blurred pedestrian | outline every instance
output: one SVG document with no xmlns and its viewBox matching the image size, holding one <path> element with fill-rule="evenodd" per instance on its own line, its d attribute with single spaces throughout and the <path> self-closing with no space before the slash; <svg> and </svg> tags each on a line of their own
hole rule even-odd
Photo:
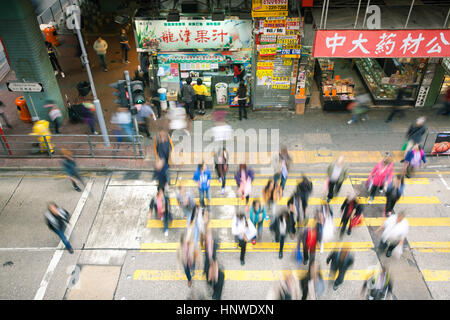
<svg viewBox="0 0 450 320">
<path fill-rule="evenodd" d="M 112 122 L 119 125 L 122 130 L 131 142 L 134 139 L 132 138 L 135 134 L 133 126 L 132 118 L 130 110 L 128 108 L 120 107 L 118 107 L 116 112 L 113 116 Z"/>
<path fill-rule="evenodd" d="M 425 117 L 419 117 L 414 124 L 411 124 L 406 135 L 407 139 L 406 147 L 404 155 L 406 156 L 408 152 L 412 149 L 415 144 L 420 144 L 423 136 L 426 133 L 427 129 L 424 123 L 425 123 L 426 119 Z M 401 160 L 402 163 L 405 160 Z"/>
<path fill-rule="evenodd" d="M 186 83 L 182 86 L 181 90 L 181 94 L 182 100 L 185 104 L 186 112 L 189 116 L 191 120 L 194 120 L 194 113 L 195 105 L 194 107 L 195 98 L 195 94 L 196 94 L 192 85 L 191 86 L 192 80 L 192 79 L 193 78 L 189 77 L 186 79 Z"/>
<path fill-rule="evenodd" d="M 203 213 L 201 209 L 197 206 L 194 207 L 196 208 L 192 210 L 190 218 L 188 216 L 187 223 L 187 229 L 186 236 L 187 238 L 192 240 L 196 249 L 198 248 L 198 246 L 200 239 L 200 235 L 201 231 L 200 228 L 203 228 Z"/>
<path fill-rule="evenodd" d="M 380 271 L 372 273 L 369 277 L 364 283 L 361 292 L 361 298 L 367 300 L 386 300 L 389 294 L 393 295 L 393 286 L 389 270 L 384 266 L 382 266 Z"/>
<path fill-rule="evenodd" d="M 300 300 L 300 282 L 296 275 L 296 273 L 290 270 L 288 271 L 284 271 L 281 279 L 275 282 L 274 286 L 269 293 L 268 299 L 273 300 Z"/>
<path fill-rule="evenodd" d="M 174 131 L 179 130 L 184 130 L 187 136 L 188 135 L 189 137 L 190 133 L 187 129 L 186 112 L 184 108 L 181 103 L 178 103 L 176 107 L 173 107 L 169 108 L 168 117 L 170 121 L 169 120 L 169 125 L 171 132 L 172 135 Z"/>
<path fill-rule="evenodd" d="M 59 56 L 60 55 L 58 50 L 56 48 L 51 42 L 45 41 L 45 43 L 48 55 L 51 63 L 54 70 L 55 76 L 58 75 L 59 72 L 64 79 L 65 75 L 59 63 L 57 56 Z"/>
<path fill-rule="evenodd" d="M 160 159 L 156 160 L 154 173 L 153 178 L 157 180 L 158 182 L 158 187 L 163 188 L 161 189 L 166 190 L 166 187 L 170 184 L 170 180 L 169 167 L 168 163 L 163 160 L 165 159 L 159 158 Z"/>
<path fill-rule="evenodd" d="M 95 107 L 93 103 L 84 100 L 84 98 L 80 97 L 81 104 L 84 108 L 79 108 L 80 116 L 85 124 L 87 124 L 90 130 L 91 134 L 99 135 L 98 134 L 98 133 L 95 129 L 95 125 L 97 121 L 97 120 L 94 114 L 95 110 Z"/>
<path fill-rule="evenodd" d="M 327 257 L 326 261 L 327 265 L 331 262 L 330 269 L 330 275 L 333 280 L 336 276 L 336 272 L 338 272 L 338 275 L 335 281 L 334 280 L 333 290 L 337 290 L 339 286 L 343 283 L 345 275 L 348 269 L 354 262 L 354 258 L 347 248 L 342 248 L 338 251 L 334 251 Z"/>
<path fill-rule="evenodd" d="M 262 238 L 263 224 L 266 217 L 266 213 L 265 206 L 262 206 L 259 200 L 253 200 L 253 202 L 250 211 L 250 219 L 257 230 L 257 241 L 261 241 Z M 256 240 L 256 236 L 252 241 L 253 242 Z"/>
<path fill-rule="evenodd" d="M 247 100 L 247 88 L 244 80 L 240 80 L 237 97 L 238 102 L 239 106 L 239 119 L 241 122 L 242 118 L 242 114 L 244 117 L 244 119 L 248 119 L 247 116 L 246 102 Z"/>
<path fill-rule="evenodd" d="M 226 181 L 226 177 L 228 170 L 228 153 L 225 147 L 221 147 L 215 154 L 215 162 L 216 172 L 218 176 L 219 180 L 219 183 L 221 183 L 221 192 L 223 195 L 225 191 Z"/>
<path fill-rule="evenodd" d="M 177 251 L 178 258 L 182 265 L 186 275 L 188 282 L 188 287 L 191 287 L 192 283 L 192 275 L 195 269 L 195 264 L 197 259 L 198 253 L 195 249 L 194 243 L 191 239 L 187 238 L 185 233 L 183 233 L 180 239 L 180 245 Z"/>
<path fill-rule="evenodd" d="M 275 185 L 277 182 L 279 178 L 280 180 L 280 185 L 283 192 L 287 181 L 288 177 L 288 170 L 292 161 L 292 159 L 289 154 L 286 147 L 282 147 L 280 152 L 278 156 L 278 167 L 276 173 L 274 176 Z"/>
<path fill-rule="evenodd" d="M 121 33 L 119 37 L 119 41 L 122 53 L 122 63 L 126 63 L 126 64 L 130 63 L 128 60 L 128 52 L 130 49 L 130 45 L 129 45 L 127 33 L 125 29 L 121 29 Z"/>
<path fill-rule="evenodd" d="M 203 164 L 198 165 L 198 167 L 195 173 L 194 172 L 193 180 L 197 183 L 199 192 L 200 202 L 200 203 L 203 208 L 206 207 L 205 202 L 205 194 L 208 200 L 208 206 L 212 205 L 211 204 L 211 194 L 210 190 L 211 176 L 209 169 L 205 163 L 201 163 Z"/>
<path fill-rule="evenodd" d="M 213 259 L 210 264 L 209 269 L 208 278 L 207 276 L 208 282 L 208 284 L 212 287 L 213 291 L 212 298 L 214 300 L 221 300 L 224 282 L 224 273 L 221 267 L 220 267 L 217 259 Z"/>
<path fill-rule="evenodd" d="M 153 209 L 158 218 L 162 220 L 164 224 L 163 229 L 164 234 L 167 238 L 168 234 L 169 223 L 173 219 L 171 218 L 169 198 L 165 194 L 163 188 L 159 187 L 157 193 L 152 199 L 150 203 L 149 210 L 149 214 L 150 216 Z"/>
<path fill-rule="evenodd" d="M 366 121 L 368 118 L 369 105 L 371 101 L 371 98 L 369 92 L 363 93 L 361 90 L 360 93 L 356 96 L 355 100 L 356 100 L 353 105 L 353 108 L 351 108 L 352 115 L 352 119 L 346 123 L 351 124 L 355 122 L 361 117 L 361 121 Z"/>
<path fill-rule="evenodd" d="M 241 265 L 245 265 L 245 258 L 246 248 L 247 242 L 253 238 L 256 234 L 256 229 L 253 224 L 250 220 L 246 218 L 245 214 L 241 213 L 237 213 L 233 218 L 232 223 L 232 233 L 235 237 L 238 242 L 238 245 L 241 249 L 240 255 L 240 259 Z"/>
<path fill-rule="evenodd" d="M 403 250 L 403 245 L 409 230 L 409 226 L 408 221 L 405 219 L 403 211 L 392 215 L 386 219 L 382 226 L 379 227 L 376 231 L 377 235 L 381 230 L 382 232 L 380 242 L 378 249 L 382 253 L 387 247 L 386 257 L 390 257 L 395 249 L 397 250 L 395 255 L 398 259 L 401 255 Z"/>
<path fill-rule="evenodd" d="M 309 265 L 307 274 L 300 280 L 300 284 L 302 291 L 302 300 L 317 300 L 321 297 L 325 290 L 325 286 L 324 281 L 322 277 L 319 265 L 316 261 L 312 261 Z"/>
<path fill-rule="evenodd" d="M 32 131 L 29 135 L 38 136 L 38 140 L 41 154 L 42 153 L 54 153 L 54 146 L 51 142 L 52 136 L 50 129 L 49 130 L 50 125 L 48 121 L 46 120 L 39 120 L 33 124 Z"/>
<path fill-rule="evenodd" d="M 197 111 L 199 115 L 204 115 L 205 113 L 205 98 L 207 94 L 207 89 L 205 85 L 203 85 L 202 79 L 198 78 L 197 80 L 197 84 L 193 86 L 196 95 L 197 107 L 198 111 Z"/>
<path fill-rule="evenodd" d="M 254 172 L 252 169 L 248 168 L 246 164 L 240 164 L 238 170 L 235 174 L 235 180 L 238 187 L 238 192 L 241 197 L 242 201 L 245 197 L 245 204 L 248 205 L 250 195 L 252 188 L 252 183 L 254 179 Z"/>
<path fill-rule="evenodd" d="M 306 216 L 306 211 L 308 204 L 309 197 L 312 192 L 313 188 L 313 185 L 311 181 L 303 174 L 302 175 L 301 180 L 298 184 L 296 190 L 296 196 L 298 195 L 299 196 L 301 200 L 303 217 L 302 221 L 306 220 L 307 214 Z M 300 221 L 300 209 L 298 204 L 296 204 L 298 215 L 298 221 Z"/>
<path fill-rule="evenodd" d="M 404 179 L 403 175 L 399 174 L 397 174 L 388 186 L 387 188 L 386 195 L 386 205 L 384 211 L 384 215 L 388 217 L 390 216 L 392 212 L 397 201 L 399 200 L 403 193 L 404 189 Z"/>
<path fill-rule="evenodd" d="M 368 178 L 366 186 L 370 192 L 370 197 L 368 203 L 369 205 L 373 202 L 375 195 L 378 191 L 382 192 L 384 187 L 388 185 L 391 181 L 394 170 L 394 164 L 391 157 L 387 156 L 381 161 L 375 165 Z"/>
<path fill-rule="evenodd" d="M 152 138 L 150 133 L 149 128 L 150 117 L 152 117 L 154 121 L 156 121 L 156 117 L 154 112 L 150 105 L 146 104 L 135 104 L 137 111 L 136 119 L 138 123 L 138 127 L 139 131 L 141 131 L 145 133 L 148 138 Z"/>
<path fill-rule="evenodd" d="M 177 197 L 178 203 L 181 210 L 185 217 L 189 220 L 192 214 L 192 211 L 195 209 L 196 205 L 194 198 L 190 192 L 188 191 L 184 185 L 181 185 L 178 190 Z"/>
<path fill-rule="evenodd" d="M 154 150 L 156 157 L 156 159 L 160 158 L 164 159 L 168 164 L 169 162 L 170 154 L 173 150 L 174 148 L 172 140 L 166 131 L 162 130 L 161 130 L 156 138 L 154 142 Z"/>
<path fill-rule="evenodd" d="M 319 207 L 318 211 L 318 215 L 315 217 L 318 222 L 318 241 L 320 242 L 320 253 L 323 253 L 324 249 L 324 243 L 330 242 L 334 240 L 335 232 L 335 228 L 332 209 L 329 204 L 325 202 Z M 321 226 L 319 226 L 320 222 Z"/>
<path fill-rule="evenodd" d="M 3 120 L 8 128 L 11 129 L 13 128 L 10 124 L 5 114 L 6 105 L 1 101 L 0 102 L 0 117 L 4 118 L 3 119 Z"/>
<path fill-rule="evenodd" d="M 49 202 L 47 207 L 47 211 L 45 213 L 45 219 L 48 227 L 59 236 L 61 240 L 64 244 L 68 251 L 73 255 L 74 251 L 70 243 L 64 234 L 66 227 L 69 222 L 70 218 L 69 213 L 64 209 L 60 207 L 54 202 Z"/>
<path fill-rule="evenodd" d="M 450 113 L 450 88 L 449 86 L 445 94 L 444 100 L 443 107 L 438 110 L 437 115 L 449 115 Z"/>
<path fill-rule="evenodd" d="M 314 226 L 307 226 L 299 236 L 299 239 L 298 246 L 300 246 L 300 242 L 303 246 L 303 264 L 306 265 L 310 259 L 312 263 L 315 259 L 315 257 L 317 242 L 317 233 L 318 229 L 317 227 L 317 223 L 314 223 Z"/>
<path fill-rule="evenodd" d="M 343 156 L 340 156 L 337 161 L 329 165 L 327 172 L 328 177 L 326 184 L 328 188 L 328 193 L 327 198 L 328 204 L 334 196 L 338 194 L 341 188 L 342 184 L 348 176 L 348 170 L 344 164 L 344 160 Z"/>
<path fill-rule="evenodd" d="M 59 128 L 63 121 L 63 116 L 59 108 L 54 102 L 53 100 L 47 99 L 45 102 L 44 108 L 48 108 L 50 109 L 48 115 L 51 122 L 55 131 L 55 134 L 60 134 Z"/>
<path fill-rule="evenodd" d="M 266 185 L 263 189 L 263 195 L 264 203 L 267 208 L 267 210 L 271 210 L 272 217 L 275 217 L 276 213 L 276 209 L 278 201 L 282 196 L 282 192 L 280 184 L 275 184 L 273 179 L 269 179 Z"/>
<path fill-rule="evenodd" d="M 340 237 L 342 238 L 344 234 L 348 223 L 348 227 L 347 234 L 350 235 L 351 234 L 351 230 L 357 223 L 361 217 L 363 211 L 363 207 L 360 203 L 357 194 L 353 194 L 347 196 L 342 205 L 341 208 L 342 215 L 340 224 L 341 228 L 340 233 Z"/>
<path fill-rule="evenodd" d="M 425 154 L 422 148 L 419 144 L 415 144 L 411 150 L 407 153 L 404 159 L 403 174 L 408 178 L 410 178 L 414 171 L 421 167 L 426 165 L 426 159 Z M 423 166 L 422 164 L 423 161 Z"/>
<path fill-rule="evenodd" d="M 401 113 L 402 116 L 404 116 L 404 106 L 405 102 L 404 100 L 404 96 L 406 92 L 406 86 L 403 86 L 398 89 L 397 95 L 392 107 L 392 111 L 389 116 L 385 122 L 387 123 L 391 122 L 393 118 L 396 113 Z"/>
<path fill-rule="evenodd" d="M 85 187 L 85 185 L 84 181 L 80 175 L 75 161 L 73 157 L 73 153 L 71 151 L 64 149 L 62 149 L 63 158 L 62 162 L 62 166 L 64 171 L 66 174 L 68 179 L 71 180 L 73 186 L 76 191 L 81 192 L 81 190 L 77 184 L 77 182 L 81 182 Z"/>
<path fill-rule="evenodd" d="M 206 276 L 206 279 L 208 279 L 209 275 L 210 266 L 211 262 L 217 259 L 217 250 L 219 246 L 217 240 L 214 236 L 211 228 L 207 228 L 205 233 L 204 248 L 205 255 L 204 260 L 204 272 Z"/>
<path fill-rule="evenodd" d="M 275 241 L 280 243 L 279 250 L 279 259 L 283 259 L 283 251 L 286 235 L 292 230 L 290 230 L 292 222 L 291 221 L 289 217 L 289 213 L 285 210 L 283 210 L 274 220 L 271 224 L 270 226 L 270 230 L 272 231 L 275 236 Z"/>
<path fill-rule="evenodd" d="M 99 36 L 98 36 L 97 40 L 94 43 L 93 47 L 97 54 L 98 58 L 102 64 L 104 72 L 106 72 L 108 71 L 107 67 L 106 58 L 106 53 L 108 46 L 107 42 Z"/>
</svg>

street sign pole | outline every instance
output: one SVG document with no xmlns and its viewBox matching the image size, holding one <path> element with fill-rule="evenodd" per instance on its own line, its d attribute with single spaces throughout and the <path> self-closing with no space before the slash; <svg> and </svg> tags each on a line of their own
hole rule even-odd
<svg viewBox="0 0 450 320">
<path fill-rule="evenodd" d="M 93 79 L 89 64 L 89 63 L 82 36 L 80 30 L 80 23 L 78 15 L 74 14 L 74 19 L 75 27 L 80 45 L 82 53 L 81 59 L 83 64 L 85 64 L 91 88 L 94 98 L 94 104 L 101 131 L 103 137 L 104 145 L 109 148 L 110 143 L 107 130 L 102 111 L 100 102 L 97 96 Z"/>
<path fill-rule="evenodd" d="M 124 73 L 128 90 L 130 103 L 130 110 L 133 108 L 134 104 L 133 96 L 132 95 L 131 82 L 128 70 L 125 70 Z M 136 115 L 132 113 L 134 126 L 135 130 L 135 135 L 138 135 L 139 133 L 139 132 Z"/>
</svg>

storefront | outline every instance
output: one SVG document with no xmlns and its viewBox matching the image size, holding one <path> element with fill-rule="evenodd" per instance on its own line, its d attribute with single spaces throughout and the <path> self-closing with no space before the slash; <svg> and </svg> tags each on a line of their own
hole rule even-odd
<svg viewBox="0 0 450 320">
<path fill-rule="evenodd" d="M 358 92 L 365 91 L 369 92 L 375 105 L 392 105 L 395 101 L 400 88 L 404 89 L 403 103 L 413 105 L 417 107 L 429 106 L 431 101 L 436 99 L 436 95 L 431 94 L 435 87 L 432 83 L 436 77 L 439 66 L 439 57 L 449 55 L 450 47 L 446 39 L 450 39 L 449 30 L 318 30 L 314 42 L 313 56 L 316 57 L 316 74 L 315 78 L 320 90 L 322 105 L 325 110 L 338 109 L 344 110 Z M 342 74 L 352 75 L 343 80 Z M 439 82 L 439 87 L 445 81 L 441 78 Z"/>
<path fill-rule="evenodd" d="M 165 20 L 150 20 L 134 18 L 137 48 L 138 52 L 154 51 L 156 56 L 157 68 L 156 76 L 158 87 L 167 89 L 167 99 L 172 106 L 178 98 L 181 86 L 185 83 L 186 77 L 191 77 L 193 86 L 200 78 L 208 91 L 205 106 L 211 108 L 217 105 L 237 105 L 233 99 L 237 92 L 239 77 L 235 77 L 235 69 L 243 70 L 241 76 L 249 83 L 251 79 L 252 27 L 252 21 L 235 19 L 220 21 L 184 19 L 177 22 L 169 22 Z M 250 82 L 246 87 L 251 88 Z M 251 96 L 250 89 L 247 95 Z"/>
</svg>

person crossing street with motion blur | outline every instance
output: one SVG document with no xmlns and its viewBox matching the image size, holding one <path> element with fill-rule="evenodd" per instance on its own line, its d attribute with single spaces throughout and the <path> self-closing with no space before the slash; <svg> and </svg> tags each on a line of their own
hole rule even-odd
<svg viewBox="0 0 450 320">
<path fill-rule="evenodd" d="M 328 265 L 331 261 L 330 270 L 330 274 L 332 279 L 334 279 L 336 275 L 336 272 L 338 272 L 338 275 L 335 281 L 334 280 L 333 290 L 337 290 L 339 286 L 343 283 L 345 274 L 349 267 L 354 263 L 354 259 L 353 255 L 346 248 L 342 248 L 338 251 L 334 251 L 327 257 L 326 262 Z"/>
<path fill-rule="evenodd" d="M 371 98 L 369 93 L 368 92 L 364 93 L 360 90 L 358 95 L 356 97 L 356 102 L 352 103 L 349 107 L 351 109 L 352 115 L 352 119 L 347 122 L 347 124 L 351 124 L 356 122 L 361 116 L 361 121 L 365 121 L 368 119 L 369 103 L 371 102 Z"/>
<path fill-rule="evenodd" d="M 204 245 L 203 245 L 205 253 L 204 260 L 204 269 L 203 271 L 206 276 L 206 280 L 208 278 L 210 267 L 211 262 L 217 259 L 217 254 L 218 244 L 217 240 L 214 236 L 211 228 L 208 227 L 205 232 L 205 234 Z"/>
<path fill-rule="evenodd" d="M 145 133 L 148 138 L 151 138 L 151 133 L 150 135 L 149 128 L 150 116 L 152 117 L 154 121 L 156 121 L 156 117 L 152 108 L 147 104 L 135 104 L 136 108 L 138 112 L 136 116 L 138 124 L 138 128 L 140 132 L 141 131 Z"/>
<path fill-rule="evenodd" d="M 153 178 L 158 181 L 158 187 L 163 189 L 164 191 L 167 188 L 170 182 L 170 178 L 169 167 L 168 163 L 166 163 L 164 159 L 161 158 L 156 161 L 155 165 L 155 169 Z"/>
<path fill-rule="evenodd" d="M 225 147 L 221 147 L 215 154 L 215 164 L 216 172 L 219 178 L 219 183 L 221 183 L 221 191 L 222 195 L 223 195 L 225 191 L 226 181 L 226 175 L 228 171 L 228 153 Z"/>
<path fill-rule="evenodd" d="M 289 154 L 286 147 L 282 147 L 280 152 L 278 156 L 278 167 L 276 168 L 276 172 L 274 176 L 274 180 L 276 185 L 279 179 L 280 179 L 280 185 L 283 192 L 288 178 L 288 170 L 292 161 L 292 159 Z"/>
<path fill-rule="evenodd" d="M 388 186 L 387 188 L 386 195 L 386 205 L 384 211 L 384 215 L 388 217 L 390 216 L 392 212 L 397 201 L 399 200 L 403 193 L 404 189 L 404 179 L 403 175 L 399 174 L 397 174 Z"/>
<path fill-rule="evenodd" d="M 332 199 L 332 198 L 338 194 L 344 181 L 348 176 L 348 170 L 344 164 L 344 159 L 341 155 L 336 162 L 329 165 L 327 172 L 328 176 L 326 184 L 328 187 L 328 193 L 327 198 L 328 204 Z"/>
<path fill-rule="evenodd" d="M 168 234 L 169 223 L 172 219 L 170 210 L 170 206 L 169 199 L 164 193 L 164 188 L 158 187 L 157 193 L 152 199 L 150 203 L 149 210 L 149 216 L 151 216 L 152 209 L 154 211 L 156 216 L 163 221 L 164 226 L 163 229 L 164 234 L 167 238 Z"/>
<path fill-rule="evenodd" d="M 208 206 L 212 205 L 211 204 L 211 194 L 210 190 L 211 176 L 209 169 L 205 163 L 203 163 L 199 165 L 195 173 L 194 174 L 193 179 L 198 185 L 198 186 L 200 201 L 201 206 L 204 208 L 206 207 L 205 200 L 205 194 L 208 200 Z"/>
<path fill-rule="evenodd" d="M 379 190 L 381 193 L 384 187 L 390 184 L 394 170 L 394 164 L 391 157 L 387 156 L 374 167 L 369 176 L 367 182 L 366 186 L 367 186 L 370 192 L 370 198 L 368 202 L 370 204 L 372 204 L 376 193 Z"/>
<path fill-rule="evenodd" d="M 66 174 L 68 179 L 71 180 L 73 187 L 76 191 L 81 192 L 81 190 L 77 184 L 77 182 L 81 182 L 85 187 L 85 185 L 84 181 L 80 175 L 75 161 L 73 157 L 73 153 L 71 151 L 64 149 L 62 149 L 63 158 L 62 162 L 62 166 L 64 171 Z"/>
<path fill-rule="evenodd" d="M 389 294 L 393 295 L 393 286 L 392 281 L 389 270 L 384 266 L 382 266 L 381 270 L 376 272 L 372 273 L 369 277 L 364 283 L 361 292 L 361 299 L 370 300 L 386 300 Z"/>
<path fill-rule="evenodd" d="M 3 119 L 3 120 L 8 128 L 11 129 L 13 128 L 9 122 L 8 119 L 5 114 L 6 105 L 1 101 L 0 102 L 0 117 L 4 118 Z"/>
<path fill-rule="evenodd" d="M 209 269 L 207 280 L 209 284 L 213 291 L 212 298 L 214 300 L 221 300 L 222 292 L 225 278 L 224 273 L 221 267 L 220 267 L 217 259 L 213 259 L 210 264 Z"/>
<path fill-rule="evenodd" d="M 300 300 L 300 283 L 295 272 L 289 270 L 283 272 L 283 277 L 279 280 L 275 282 L 273 288 L 269 292 L 268 296 L 268 300 Z"/>
<path fill-rule="evenodd" d="M 64 233 L 65 230 L 70 218 L 69 213 L 64 209 L 60 207 L 54 202 L 49 202 L 48 205 L 47 210 L 45 213 L 45 219 L 48 227 L 59 236 L 61 240 L 64 244 L 68 251 L 73 255 L 74 251 L 70 243 L 66 237 Z"/>
<path fill-rule="evenodd" d="M 293 221 L 290 219 L 288 211 L 283 210 L 273 221 L 270 226 L 270 230 L 274 233 L 275 237 L 275 241 L 280 243 L 279 252 L 279 259 L 283 259 L 283 250 L 286 236 L 288 233 L 292 235 L 295 234 L 295 220 Z M 294 232 L 292 234 L 292 227 Z"/>
<path fill-rule="evenodd" d="M 235 174 L 235 180 L 238 187 L 238 192 L 241 197 L 242 201 L 245 197 L 245 204 L 248 205 L 250 195 L 252 188 L 252 183 L 254 179 L 254 173 L 252 169 L 248 168 L 246 164 L 240 164 L 238 170 Z"/>
<path fill-rule="evenodd" d="M 195 265 L 198 255 L 198 251 L 196 251 L 194 244 L 192 239 L 188 238 L 184 232 L 180 239 L 180 245 L 178 249 L 177 254 L 178 258 L 182 265 L 186 275 L 188 282 L 188 287 L 192 287 L 192 275 L 195 270 Z"/>
<path fill-rule="evenodd" d="M 267 210 L 271 210 L 272 214 L 271 212 L 272 217 L 275 217 L 276 213 L 276 209 L 278 200 L 282 198 L 282 192 L 281 187 L 279 184 L 275 184 L 273 179 L 269 179 L 266 185 L 263 189 L 263 196 L 264 204 L 267 208 Z"/>
<path fill-rule="evenodd" d="M 195 201 L 191 193 L 187 190 L 186 191 L 186 187 L 182 184 L 179 188 L 177 195 L 178 204 L 179 204 L 181 210 L 184 214 L 184 215 L 188 220 L 188 225 L 193 210 L 195 209 L 196 205 Z"/>
<path fill-rule="evenodd" d="M 341 228 L 340 233 L 340 237 L 342 238 L 345 232 L 348 223 L 348 229 L 347 234 L 350 235 L 351 233 L 351 229 L 356 226 L 360 223 L 361 215 L 363 210 L 363 206 L 359 202 L 359 200 L 356 193 L 347 196 L 343 203 L 341 207 L 342 216 L 340 224 Z"/>
<path fill-rule="evenodd" d="M 395 213 L 385 220 L 384 224 L 377 229 L 376 232 L 377 234 L 383 230 L 378 248 L 379 251 L 382 252 L 387 248 L 386 257 L 390 257 L 394 251 L 395 258 L 400 258 L 403 251 L 403 245 L 409 230 L 409 226 L 408 221 L 405 219 L 403 211 L 399 213 Z"/>
<path fill-rule="evenodd" d="M 310 195 L 311 194 L 313 189 L 313 185 L 311 181 L 303 174 L 302 175 L 301 180 L 298 184 L 295 193 L 296 201 L 295 205 L 297 209 L 298 217 L 298 222 L 306 220 L 306 212 L 308 204 L 308 200 Z M 300 219 L 300 206 L 299 206 L 297 197 L 300 197 L 301 202 L 302 206 L 302 219 Z"/>
<path fill-rule="evenodd" d="M 257 230 L 257 241 L 261 241 L 262 238 L 263 224 L 266 217 L 266 211 L 265 206 L 262 206 L 259 200 L 253 200 L 253 202 L 250 211 L 250 219 Z M 252 239 L 253 244 L 254 243 L 256 242 L 256 238 Z"/>
<path fill-rule="evenodd" d="M 301 300 L 318 300 L 325 291 L 325 285 L 320 271 L 320 267 L 318 263 L 313 259 L 309 265 L 307 274 L 300 280 L 300 284 L 302 291 L 302 296 Z"/>
<path fill-rule="evenodd" d="M 167 132 L 163 130 L 161 130 L 158 135 L 154 142 L 154 150 L 156 157 L 156 159 L 160 158 L 164 159 L 167 163 L 169 163 L 170 155 L 174 148 L 172 140 Z"/>
<path fill-rule="evenodd" d="M 407 153 L 404 159 L 403 172 L 404 175 L 408 178 L 410 178 L 413 172 L 419 168 L 426 165 L 426 159 L 425 154 L 422 147 L 418 144 L 415 144 L 411 150 Z M 423 166 L 422 164 L 423 161 Z"/>
<path fill-rule="evenodd" d="M 415 144 L 420 144 L 423 136 L 426 133 L 427 129 L 424 123 L 425 123 L 426 118 L 424 117 L 419 117 L 414 124 L 411 124 L 406 135 L 407 139 L 407 142 L 405 143 L 406 147 L 404 145 L 405 154 L 404 152 L 405 157 Z M 404 160 L 401 160 L 401 162 L 405 162 L 405 158 Z"/>
<path fill-rule="evenodd" d="M 52 124 L 55 131 L 55 134 L 60 134 L 60 133 L 59 129 L 63 121 L 63 116 L 58 106 L 56 105 L 55 105 L 54 101 L 49 99 L 50 100 L 46 100 L 46 105 L 44 105 L 44 108 L 50 108 L 50 110 L 48 114 L 50 121 Z"/>
<path fill-rule="evenodd" d="M 335 229 L 333 217 L 333 213 L 329 204 L 324 201 L 324 202 L 318 209 L 316 213 L 316 218 L 318 225 L 318 240 L 320 243 L 320 253 L 323 253 L 324 249 L 324 243 L 328 242 L 333 241 L 335 234 Z"/>
<path fill-rule="evenodd" d="M 392 108 L 392 112 L 390 114 L 388 118 L 385 122 L 387 123 L 391 122 L 393 118 L 396 113 L 400 113 L 403 118 L 404 114 L 404 106 L 405 104 L 404 97 L 406 90 L 406 86 L 403 86 L 398 89 L 398 92 Z"/>
<path fill-rule="evenodd" d="M 256 234 L 256 229 L 250 219 L 246 219 L 245 213 L 238 213 L 233 217 L 232 224 L 232 233 L 235 237 L 238 242 L 238 245 L 241 249 L 240 255 L 240 259 L 241 265 L 245 265 L 245 260 L 246 246 L 248 241 L 254 238 Z"/>
<path fill-rule="evenodd" d="M 316 248 L 317 242 L 317 224 L 318 223 L 314 222 L 314 226 L 307 226 L 299 235 L 297 246 L 300 247 L 301 243 L 303 246 L 303 264 L 306 265 L 310 259 L 312 263 L 315 259 Z"/>
</svg>

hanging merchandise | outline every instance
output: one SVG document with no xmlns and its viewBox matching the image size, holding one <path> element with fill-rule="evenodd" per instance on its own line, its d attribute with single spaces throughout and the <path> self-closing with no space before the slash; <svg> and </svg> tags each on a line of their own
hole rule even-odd
<svg viewBox="0 0 450 320">
<path fill-rule="evenodd" d="M 227 104 L 228 102 L 228 85 L 225 83 L 217 83 L 215 86 L 216 90 L 216 94 L 217 104 L 222 105 Z"/>
</svg>

